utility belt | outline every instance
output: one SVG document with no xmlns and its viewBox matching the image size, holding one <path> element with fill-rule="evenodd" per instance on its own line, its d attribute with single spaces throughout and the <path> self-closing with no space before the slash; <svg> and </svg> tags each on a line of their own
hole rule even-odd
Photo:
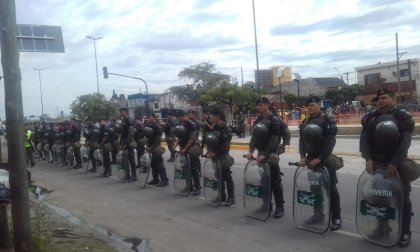
<svg viewBox="0 0 420 252">
<path fill-rule="evenodd" d="M 220 161 L 220 165 L 221 169 L 229 169 L 234 163 L 234 158 L 228 154 L 215 158 L 218 159 Z"/>
</svg>

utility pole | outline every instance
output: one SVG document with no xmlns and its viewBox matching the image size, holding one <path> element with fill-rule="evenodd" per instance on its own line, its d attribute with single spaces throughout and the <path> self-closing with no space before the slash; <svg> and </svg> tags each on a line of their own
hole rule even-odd
<svg viewBox="0 0 420 252">
<path fill-rule="evenodd" d="M 41 75 L 41 71 L 47 69 L 45 68 L 33 68 L 33 70 L 38 71 L 39 77 L 39 85 L 40 89 L 41 101 L 41 107 L 42 111 L 41 114 L 41 118 L 43 117 L 44 113 L 43 99 L 42 88 Z"/>
<path fill-rule="evenodd" d="M 400 57 L 398 43 L 398 33 L 395 33 L 396 39 L 396 47 L 397 65 L 397 79 L 398 97 L 398 104 L 402 103 L 401 102 L 401 93 L 400 72 L 399 59 Z"/>
<path fill-rule="evenodd" d="M 8 134 L 8 158 L 10 170 L 10 185 L 12 196 L 11 200 L 12 204 L 12 214 L 15 251 L 24 252 L 28 252 L 32 251 L 31 221 L 30 218 L 28 194 L 28 186 L 26 168 L 26 161 L 24 144 L 25 140 L 24 134 L 22 94 L 21 83 L 21 76 L 19 64 L 19 55 L 16 40 L 16 9 L 14 0 L 4 0 L 0 2 L 1 61 L 3 69 L 5 92 L 5 108 L 7 123 L 6 123 Z"/>
<path fill-rule="evenodd" d="M 96 37 L 90 36 L 86 36 L 87 39 L 93 40 L 94 44 L 94 51 L 95 61 L 96 73 L 97 87 L 97 91 L 98 95 L 100 93 L 99 90 L 99 79 L 98 74 L 97 57 L 96 44 L 96 40 L 99 40 L 103 38 L 104 37 Z"/>
<path fill-rule="evenodd" d="M 347 72 L 343 74 L 346 74 L 347 81 L 347 85 L 349 85 L 349 74 L 351 73 Z"/>
</svg>

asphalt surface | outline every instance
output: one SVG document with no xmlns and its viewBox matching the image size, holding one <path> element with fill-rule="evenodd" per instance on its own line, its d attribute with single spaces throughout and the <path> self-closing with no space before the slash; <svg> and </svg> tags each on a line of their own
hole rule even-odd
<svg viewBox="0 0 420 252">
<path fill-rule="evenodd" d="M 270 218 L 265 222 L 245 217 L 242 206 L 243 198 L 243 172 L 247 161 L 241 156 L 246 153 L 246 148 L 232 146 L 231 155 L 236 159 L 232 169 L 235 185 L 236 206 L 214 208 L 206 204 L 202 195 L 185 197 L 177 195 L 174 191 L 172 179 L 169 186 L 165 188 L 147 187 L 143 190 L 139 189 L 135 183 L 122 183 L 117 180 L 115 167 L 111 178 L 102 178 L 93 173 L 85 174 L 83 170 L 68 169 L 43 162 L 30 169 L 35 184 L 53 191 L 44 198 L 49 204 L 68 210 L 69 218 L 77 217 L 84 223 L 94 226 L 108 234 L 115 234 L 123 238 L 138 238 L 148 245 L 138 251 L 212 251 L 227 251 L 231 252 L 242 251 L 389 251 L 401 251 L 397 247 L 386 249 L 363 240 L 358 233 L 355 223 L 357 181 L 364 168 L 364 162 L 358 155 L 358 139 L 339 139 L 335 150 L 344 157 L 345 167 L 338 171 L 339 187 L 341 199 L 343 226 L 342 230 L 321 235 L 296 228 L 292 217 L 293 179 L 295 168 L 287 165 L 289 161 L 297 161 L 299 157 L 297 153 L 297 139 L 293 139 L 291 148 L 281 156 L 280 165 L 282 171 L 285 203 L 285 216 L 280 219 Z M 420 251 L 420 218 L 415 214 L 412 223 L 412 244 L 403 251 Z M 412 191 L 413 211 L 418 214 L 420 207 L 420 180 L 412 182 Z M 419 154 L 420 141 L 414 140 L 410 151 L 411 155 Z M 173 163 L 165 162 L 169 178 L 173 177 Z M 131 250 L 127 247 L 120 246 L 120 250 Z M 164 160 L 168 159 L 168 153 L 164 153 Z"/>
</svg>

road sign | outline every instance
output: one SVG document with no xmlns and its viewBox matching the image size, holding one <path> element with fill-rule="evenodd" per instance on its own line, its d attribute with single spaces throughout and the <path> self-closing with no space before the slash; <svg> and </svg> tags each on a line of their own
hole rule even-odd
<svg viewBox="0 0 420 252">
<path fill-rule="evenodd" d="M 60 26 L 31 25 L 27 24 L 17 24 L 17 34 L 18 50 L 21 52 L 42 52 L 63 53 L 65 52 L 63 40 L 62 31 Z"/>
</svg>

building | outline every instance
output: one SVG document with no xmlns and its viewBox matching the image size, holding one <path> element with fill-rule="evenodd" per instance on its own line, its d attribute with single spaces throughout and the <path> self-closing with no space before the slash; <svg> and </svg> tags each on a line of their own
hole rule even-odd
<svg viewBox="0 0 420 252">
<path fill-rule="evenodd" d="M 116 93 L 114 89 L 113 91 L 113 94 L 110 100 L 110 102 L 114 103 L 116 104 L 118 108 L 122 108 L 127 107 L 127 99 L 126 99 L 124 94 L 120 94 L 119 97 Z"/>
<path fill-rule="evenodd" d="M 149 94 L 149 106 L 150 112 L 154 113 L 160 116 L 161 110 L 165 108 L 186 110 L 190 108 L 188 104 L 184 101 L 180 100 L 177 96 L 170 92 L 166 92 L 161 94 Z M 127 104 L 129 111 L 129 115 L 134 118 L 135 115 L 134 110 L 138 107 L 144 107 L 147 100 L 147 94 L 138 93 L 136 94 L 131 94 L 127 96 Z"/>
<path fill-rule="evenodd" d="M 294 94 L 301 97 L 306 96 L 314 95 L 319 96 L 323 96 L 327 90 L 332 89 L 338 89 L 346 86 L 345 82 L 341 79 L 336 77 L 321 77 L 317 78 L 311 78 L 303 79 L 299 81 L 290 81 L 281 83 L 281 91 L 283 96 L 289 93 Z M 269 94 L 273 96 L 272 101 L 279 101 L 280 87 L 278 86 L 270 89 Z"/>
<path fill-rule="evenodd" d="M 283 83 L 292 81 L 293 77 L 292 76 L 292 71 L 290 67 L 278 66 L 274 66 L 269 69 L 259 70 L 254 72 L 255 76 L 256 84 L 260 86 L 263 89 L 271 89 L 272 87 L 279 86 L 280 81 L 281 82 Z M 277 77 L 277 73 L 280 68 L 282 68 L 283 72 L 283 76 L 280 78 Z"/>
<path fill-rule="evenodd" d="M 378 89 L 381 88 L 387 88 L 395 92 L 396 95 L 400 102 L 416 101 L 420 95 L 418 84 L 420 71 L 420 58 L 403 60 L 399 61 L 400 89 L 401 100 L 399 99 L 398 86 L 397 62 L 382 63 L 380 62 L 376 64 L 366 66 L 356 67 L 358 83 L 364 86 L 364 91 L 365 95 L 359 98 L 366 104 L 370 104 L 370 100 L 375 96 Z"/>
</svg>

